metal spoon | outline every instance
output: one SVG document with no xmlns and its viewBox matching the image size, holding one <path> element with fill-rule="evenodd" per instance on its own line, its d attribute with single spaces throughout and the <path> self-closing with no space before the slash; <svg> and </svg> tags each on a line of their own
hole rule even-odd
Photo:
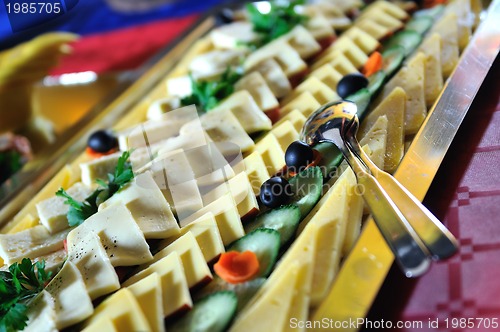
<svg viewBox="0 0 500 332">
<path fill-rule="evenodd" d="M 358 183 L 365 188 L 364 197 L 381 232 L 387 243 L 394 254 L 397 262 L 407 277 L 414 277 L 423 274 L 430 266 L 429 252 L 404 216 L 391 199 L 372 174 L 367 171 L 368 167 L 350 148 L 346 141 L 347 134 L 353 132 L 349 130 L 357 110 L 356 104 L 349 102 L 327 103 L 310 116 L 303 128 L 300 139 L 311 146 L 326 141 L 335 144 L 340 150 L 355 173 Z"/>
</svg>

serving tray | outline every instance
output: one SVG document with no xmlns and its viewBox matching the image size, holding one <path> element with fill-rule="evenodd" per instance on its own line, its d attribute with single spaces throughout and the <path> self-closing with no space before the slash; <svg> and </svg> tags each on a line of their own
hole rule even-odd
<svg viewBox="0 0 500 332">
<path fill-rule="evenodd" d="M 67 164 L 76 165 L 84 149 L 88 135 L 97 129 L 108 128 L 122 129 L 141 120 L 145 110 L 150 102 L 161 96 L 163 87 L 160 83 L 182 59 L 194 42 L 216 25 L 215 15 L 209 14 L 198 22 L 194 27 L 171 46 L 161 51 L 149 65 L 143 68 L 139 79 L 128 89 L 106 107 L 99 107 L 94 110 L 76 126 L 74 132 L 40 159 L 37 170 L 30 170 L 18 177 L 0 202 L 0 224 L 3 228 L 1 232 L 7 232 L 19 219 L 14 217 L 22 208 L 29 209 L 33 194 L 39 191 Z M 440 96 L 413 141 L 395 174 L 396 178 L 419 199 L 423 199 L 451 143 L 477 92 L 496 57 L 500 48 L 500 0 L 496 0 L 491 3 L 484 3 L 486 10 L 482 21 L 462 55 L 459 63 L 446 83 Z M 365 317 L 394 260 L 393 256 L 372 220 L 365 222 L 364 229 L 349 256 L 345 259 L 328 296 L 312 315 L 313 320 L 331 319 L 338 322 L 348 322 Z M 362 326 L 347 324 L 340 324 L 342 331 L 356 330 Z"/>
</svg>

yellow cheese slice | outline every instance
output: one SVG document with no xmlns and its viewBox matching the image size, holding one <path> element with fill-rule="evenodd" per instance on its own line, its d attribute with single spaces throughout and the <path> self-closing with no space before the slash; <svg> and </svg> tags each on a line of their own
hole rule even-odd
<svg viewBox="0 0 500 332">
<path fill-rule="evenodd" d="M 408 12 L 406 12 L 397 5 L 383 0 L 379 0 L 372 3 L 361 13 L 360 17 L 366 17 L 377 16 L 381 12 L 385 13 L 398 20 L 403 21 L 409 18 Z"/>
<path fill-rule="evenodd" d="M 446 78 L 450 76 L 457 64 L 459 59 L 459 43 L 457 15 L 451 12 L 440 18 L 431 31 L 439 34 L 442 38 L 441 51 L 441 62 L 443 77 Z"/>
<path fill-rule="evenodd" d="M 161 285 L 161 279 L 158 273 L 153 273 L 137 282 L 127 287 L 134 296 L 142 312 L 147 320 L 152 332 L 160 332 L 165 331 L 163 315 L 163 303 Z"/>
<path fill-rule="evenodd" d="M 457 14 L 458 34 L 458 42 L 460 51 L 463 51 L 468 44 L 472 34 L 472 28 L 474 25 L 475 15 L 470 13 L 473 13 L 471 0 L 455 0 L 448 3 L 445 9 L 445 14 L 451 12 Z"/>
<path fill-rule="evenodd" d="M 186 279 L 182 262 L 178 253 L 174 252 L 167 256 L 150 265 L 131 277 L 122 284 L 123 287 L 128 287 L 154 273 L 158 274 L 161 280 L 161 287 L 163 303 L 163 316 L 168 317 L 172 315 L 183 311 L 192 307 L 193 305 Z"/>
<path fill-rule="evenodd" d="M 294 98 L 283 102 L 283 106 L 280 111 L 281 116 L 287 116 L 291 111 L 296 110 L 300 111 L 306 118 L 310 116 L 314 111 L 318 109 L 321 105 L 316 99 L 310 91 L 303 91 L 301 94 L 293 92 Z"/>
<path fill-rule="evenodd" d="M 284 122 L 289 122 L 292 124 L 296 131 L 300 133 L 307 119 L 300 110 L 296 109 L 293 109 L 293 110 L 287 113 L 286 115 L 282 116 L 280 120 L 273 125 L 273 127 L 279 126 L 280 125 Z"/>
<path fill-rule="evenodd" d="M 130 212 L 123 204 L 118 203 L 109 206 L 86 219 L 84 223 L 73 229 L 69 234 L 67 240 L 67 244 L 68 248 L 74 247 L 78 248 L 88 233 L 93 232 L 98 235 L 105 250 L 113 266 L 131 266 L 141 264 L 151 260 L 152 256 L 144 236 Z"/>
<path fill-rule="evenodd" d="M 425 72 L 425 56 L 422 54 L 418 54 L 410 60 L 407 66 L 403 67 L 384 87 L 381 94 L 376 101 L 376 106 L 391 93 L 395 87 L 401 87 L 405 92 L 407 97 L 406 102 L 406 106 L 404 126 L 405 135 L 415 134 L 419 129 L 423 122 L 427 114 L 427 112 L 424 92 Z"/>
<path fill-rule="evenodd" d="M 295 88 L 293 92 L 282 102 L 287 104 L 302 93 L 308 91 L 306 92 L 310 92 L 320 105 L 322 105 L 328 102 L 335 100 L 340 99 L 336 92 L 330 87 L 325 84 L 315 77 L 309 77 Z"/>
<path fill-rule="evenodd" d="M 254 194 L 257 195 L 259 194 L 262 183 L 269 179 L 269 173 L 266 165 L 259 151 L 255 151 L 250 154 L 244 158 L 245 171 L 248 177 L 253 189 Z M 302 115 L 298 110 L 297 112 Z"/>
<path fill-rule="evenodd" d="M 335 41 L 326 51 L 324 56 L 327 56 L 337 50 L 344 54 L 352 65 L 356 68 L 361 68 L 367 62 L 368 56 L 357 44 L 348 37 L 341 37 Z"/>
<path fill-rule="evenodd" d="M 365 54 L 370 54 L 380 47 L 380 44 L 377 39 L 355 26 L 353 26 L 344 33 L 341 38 L 348 38 L 352 40 L 359 48 L 365 52 Z"/>
<path fill-rule="evenodd" d="M 36 204 L 38 214 L 41 224 L 45 226 L 52 234 L 63 230 L 69 227 L 67 215 L 69 209 L 69 205 L 65 204 L 66 200 L 64 197 L 54 196 Z M 87 197 L 91 195 L 94 189 L 80 182 L 77 182 L 67 190 L 67 193 L 77 201 L 84 201 Z"/>
<path fill-rule="evenodd" d="M 302 59 L 307 59 L 316 54 L 321 50 L 321 47 L 312 34 L 305 28 L 301 25 L 297 25 L 290 31 L 284 35 L 278 38 L 278 40 L 283 40 L 293 48 L 299 54 Z"/>
<path fill-rule="evenodd" d="M 12 234 L 31 228 L 39 224 L 39 218 L 30 213 L 27 213 L 16 223 L 14 227 L 10 229 L 7 233 Z"/>
<path fill-rule="evenodd" d="M 392 30 L 390 26 L 389 28 L 384 21 L 377 20 L 373 17 L 368 17 L 356 22 L 356 26 L 360 29 L 367 33 L 371 36 L 378 40 L 385 38 L 391 34 L 395 30 Z M 404 23 L 397 21 L 402 27 Z"/>
<path fill-rule="evenodd" d="M 88 232 L 84 237 L 80 238 L 78 243 L 71 241 L 72 245 L 68 246 L 67 260 L 72 262 L 81 274 L 89 296 L 93 300 L 99 297 L 110 293 L 120 288 L 120 284 L 116 272 L 109 259 L 98 235 L 92 232 Z"/>
<path fill-rule="evenodd" d="M 206 262 L 209 263 L 214 262 L 225 250 L 215 217 L 210 211 L 181 229 L 181 236 L 189 232 L 194 236 L 198 244 L 201 249 Z"/>
<path fill-rule="evenodd" d="M 255 101 L 260 109 L 264 111 L 268 111 L 279 107 L 279 103 L 264 79 L 260 73 L 255 71 L 244 76 L 234 84 L 235 91 L 246 90 L 248 91 Z"/>
<path fill-rule="evenodd" d="M 307 3 L 304 7 L 304 13 L 311 18 L 324 17 L 329 23 L 332 28 L 336 31 L 343 31 L 351 26 L 351 20 L 344 14 L 351 10 L 357 8 L 359 6 L 355 3 L 358 1 L 347 2 L 338 1 L 334 2 L 317 2 Z"/>
<path fill-rule="evenodd" d="M 342 249 L 342 256 L 345 257 L 350 252 L 358 238 L 361 231 L 361 226 L 364 210 L 364 200 L 362 194 L 362 188 L 356 186 L 356 179 L 354 174 L 350 168 L 349 168 L 344 171 L 344 173 L 350 173 L 344 176 L 348 178 L 349 185 L 347 194 L 349 198 L 349 206 L 345 234 Z M 365 152 L 370 150 L 368 146 L 364 147 Z"/>
<path fill-rule="evenodd" d="M 262 109 L 259 108 L 249 92 L 245 90 L 235 92 L 219 103 L 216 107 L 211 110 L 211 112 L 215 112 L 219 110 L 230 109 L 247 133 L 251 134 L 263 130 L 267 130 L 271 128 L 272 124 L 270 119 L 265 114 Z"/>
<path fill-rule="evenodd" d="M 284 154 L 285 152 L 282 148 L 278 140 L 275 136 L 271 134 L 267 134 L 256 144 L 255 149 L 258 153 L 259 152 L 266 166 L 268 173 L 268 177 L 275 174 L 285 166 Z"/>
<path fill-rule="evenodd" d="M 310 75 L 316 77 L 325 84 L 336 91 L 338 82 L 340 81 L 345 74 L 340 73 L 333 67 L 331 63 L 325 63 L 325 64 L 311 72 Z M 358 72 L 357 71 L 353 66 L 354 72 Z"/>
<path fill-rule="evenodd" d="M 122 288 L 97 306 L 93 315 L 89 319 L 85 321 L 84 325 L 89 327 L 95 322 L 105 317 L 110 319 L 114 327 L 119 331 L 151 331 L 151 328 L 137 300 L 129 289 L 125 288 Z"/>
<path fill-rule="evenodd" d="M 56 327 L 60 330 L 80 322 L 90 316 L 94 311 L 92 303 L 87 291 L 81 274 L 71 261 L 66 261 L 63 267 L 59 272 L 49 283 L 45 289 L 54 299 L 54 306 L 56 315 L 55 319 Z"/>
<path fill-rule="evenodd" d="M 178 234 L 180 230 L 176 220 L 167 201 L 164 197 L 160 189 L 153 179 L 151 172 L 145 172 L 135 177 L 133 181 L 126 185 L 121 190 L 99 206 L 99 211 L 119 202 L 126 206 L 132 215 L 146 239 L 160 239 L 172 236 Z"/>
<path fill-rule="evenodd" d="M 24 258 L 35 258 L 43 255 L 48 254 L 63 248 L 63 241 L 66 237 L 68 235 L 69 229 L 62 230 L 60 233 L 52 234 L 42 225 L 38 225 L 31 228 L 12 234 L 0 234 L 0 256 L 3 260 L 5 264 L 11 264 L 15 262 L 19 262 Z"/>
<path fill-rule="evenodd" d="M 379 116 L 386 115 L 389 125 L 387 129 L 387 148 L 384 163 L 384 170 L 391 172 L 395 171 L 401 160 L 404 152 L 404 115 L 407 103 L 406 102 L 406 93 L 402 88 L 396 87 L 390 93 L 364 120 L 360 126 L 359 137 L 364 137 L 369 130 L 377 120 Z"/>
<path fill-rule="evenodd" d="M 180 237 L 172 241 L 169 239 L 162 241 L 160 245 L 161 247 L 166 246 L 162 250 L 155 254 L 152 261 L 150 263 L 156 262 L 174 252 L 178 253 L 181 259 L 185 274 L 187 283 L 189 288 L 193 288 L 208 283 L 213 277 L 194 235 L 190 232 L 187 232 Z"/>
<path fill-rule="evenodd" d="M 269 133 L 276 137 L 283 151 L 285 151 L 291 143 L 299 139 L 299 132 L 295 128 L 291 122 L 285 122 L 273 127 Z"/>
<path fill-rule="evenodd" d="M 104 331 L 109 332 L 119 332 L 111 319 L 105 316 L 101 316 L 100 318 L 95 320 L 89 325 L 85 327 L 82 331 L 83 332 L 100 332 Z"/>
<path fill-rule="evenodd" d="M 309 19 L 305 23 L 305 27 L 317 41 L 322 41 L 326 39 L 335 38 L 335 31 L 329 21 L 325 16 L 321 15 L 316 15 L 314 16 L 309 16 Z"/>
<path fill-rule="evenodd" d="M 244 172 L 240 172 L 232 178 L 202 196 L 204 206 L 205 205 L 209 204 L 219 198 L 228 193 L 231 194 L 237 206 L 238 212 L 240 217 L 243 218 L 258 211 L 259 209 L 258 203 L 254 194 L 248 175 Z"/>
<path fill-rule="evenodd" d="M 255 65 L 250 71 L 256 71 L 260 73 L 268 85 L 272 92 L 276 98 L 281 98 L 287 95 L 292 89 L 290 82 L 287 76 L 276 60 L 273 58 L 269 58 Z"/>
<path fill-rule="evenodd" d="M 229 192 L 221 197 L 205 206 L 185 219 L 179 221 L 182 228 L 197 220 L 200 217 L 209 212 L 211 212 L 215 217 L 223 243 L 227 245 L 240 238 L 245 234 L 234 199 Z"/>
<path fill-rule="evenodd" d="M 425 38 L 422 44 L 419 48 L 419 51 L 423 52 L 426 56 L 425 61 L 425 75 L 424 86 L 426 106 L 430 108 L 438 98 L 443 88 L 443 78 L 441 64 L 441 45 L 442 41 L 440 35 L 435 33 Z"/>
<path fill-rule="evenodd" d="M 389 123 L 388 119 L 386 115 L 380 115 L 376 120 L 368 131 L 361 139 L 359 142 L 361 147 L 362 146 L 368 145 L 370 149 L 371 153 L 370 158 L 380 169 L 384 168 L 385 153 L 387 145 L 387 138 Z"/>
</svg>

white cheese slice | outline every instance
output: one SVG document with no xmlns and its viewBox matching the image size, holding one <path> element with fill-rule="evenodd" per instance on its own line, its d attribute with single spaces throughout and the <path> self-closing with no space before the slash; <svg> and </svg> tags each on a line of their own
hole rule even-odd
<svg viewBox="0 0 500 332">
<path fill-rule="evenodd" d="M 177 99 L 176 103 L 180 103 L 180 98 L 182 98 L 188 96 L 192 94 L 192 83 L 191 79 L 188 74 L 183 76 L 175 77 L 167 79 L 166 83 L 167 91 L 167 96 L 175 96 L 179 98 L 171 98 L 173 99 Z M 171 108 L 174 109 L 179 107 L 179 106 Z"/>
<path fill-rule="evenodd" d="M 200 118 L 203 128 L 206 132 L 213 142 L 230 142 L 236 144 L 240 149 L 243 152 L 247 151 L 253 147 L 254 143 L 234 114 L 228 109 L 224 110 L 220 110 L 216 112 L 210 112 L 203 114 Z M 180 131 L 180 134 L 184 136 L 189 137 L 193 131 L 198 130 L 196 125 L 192 122 L 183 126 Z"/>
<path fill-rule="evenodd" d="M 69 205 L 65 204 L 66 200 L 64 197 L 54 196 L 36 204 L 36 206 L 41 223 L 52 233 L 54 233 L 65 229 L 69 227 L 67 216 L 69 209 Z M 78 201 L 83 201 L 92 194 L 93 190 L 92 188 L 79 182 L 70 187 L 67 191 L 68 194 Z M 106 175 L 105 179 L 107 179 Z"/>
<path fill-rule="evenodd" d="M 216 107 L 210 111 L 213 112 L 226 109 L 230 109 L 247 133 L 249 134 L 264 130 L 270 129 L 272 125 L 271 121 L 258 106 L 248 91 L 243 90 L 235 92 L 219 103 Z"/>
<path fill-rule="evenodd" d="M 111 320 L 113 326 L 119 331 L 151 331 L 151 328 L 142 310 L 132 292 L 128 288 L 123 288 L 109 297 L 97 306 L 93 315 L 85 322 L 85 326 L 89 327 L 94 323 L 105 317 Z"/>
<path fill-rule="evenodd" d="M 183 268 L 182 262 L 178 253 L 174 252 L 152 264 L 131 277 L 122 284 L 123 287 L 128 287 L 150 275 L 156 273 L 158 274 L 161 280 L 161 287 L 163 302 L 163 316 L 168 317 L 172 315 L 183 311 L 192 307 L 193 305 Z"/>
<path fill-rule="evenodd" d="M 128 184 L 106 201 L 99 206 L 99 211 L 118 202 L 124 204 L 131 213 L 143 234 L 146 239 L 160 239 L 169 237 L 179 233 L 179 227 L 168 203 L 164 197 L 160 189 L 153 179 L 151 172 L 145 172 L 135 177 L 133 181 Z"/>
<path fill-rule="evenodd" d="M 234 172 L 229 164 L 218 148 L 216 144 L 210 143 L 206 145 L 184 151 L 184 152 L 194 174 L 199 187 L 212 187 L 226 181 L 234 176 Z"/>
<path fill-rule="evenodd" d="M 254 31 L 254 26 L 249 22 L 241 21 L 237 21 L 227 24 L 223 25 L 212 30 L 210 37 L 214 46 L 221 49 L 235 49 L 245 47 L 245 44 L 251 43 L 256 41 L 259 39 L 259 35 Z"/>
<path fill-rule="evenodd" d="M 62 265 L 67 258 L 67 251 L 63 248 L 60 249 L 51 253 L 40 256 L 32 260 L 35 262 L 42 261 L 42 259 L 45 263 L 45 271 L 49 272 L 49 271 L 53 273 L 54 274 L 58 272 L 58 271 L 62 266 Z"/>
<path fill-rule="evenodd" d="M 152 259 L 152 256 L 144 236 L 129 210 L 122 203 L 116 203 L 105 208 L 99 211 L 90 217 L 83 223 L 71 231 L 68 236 L 67 243 L 67 248 L 77 248 L 81 246 L 82 239 L 86 237 L 87 233 L 92 232 L 98 235 L 105 250 L 113 266 L 130 266 L 144 263 Z"/>
<path fill-rule="evenodd" d="M 28 318 L 27 326 L 22 331 L 29 332 L 54 332 L 58 331 L 55 321 L 56 321 L 56 315 L 54 299 L 46 290 L 42 290 L 33 301 L 30 305 L 26 314 Z"/>
<path fill-rule="evenodd" d="M 153 273 L 148 276 L 128 287 L 128 288 L 137 300 L 137 302 L 148 322 L 152 332 L 161 332 L 165 331 L 163 316 L 163 301 L 161 287 L 161 279 L 158 273 Z"/>
<path fill-rule="evenodd" d="M 268 85 L 272 92 L 276 98 L 281 98 L 287 95 L 292 89 L 290 82 L 287 76 L 276 60 L 272 58 L 267 58 L 269 59 L 264 60 L 253 67 L 249 72 L 256 71 L 260 73 Z"/>
<path fill-rule="evenodd" d="M 233 198 L 230 193 L 228 193 L 205 206 L 188 217 L 180 221 L 181 227 L 187 226 L 205 214 L 211 212 L 215 217 L 224 245 L 227 245 L 240 238 L 245 234 L 236 205 Z"/>
<path fill-rule="evenodd" d="M 198 244 L 201 249 L 206 262 L 209 263 L 214 262 L 225 250 L 215 217 L 210 211 L 181 229 L 181 236 L 189 232 L 193 234 Z"/>
<path fill-rule="evenodd" d="M 215 50 L 197 56 L 189 63 L 189 70 L 195 80 L 209 80 L 221 75 L 225 70 L 226 72 L 228 66 L 238 66 L 242 60 L 246 52 L 245 50 L 239 49 L 237 50 Z"/>
<path fill-rule="evenodd" d="M 67 241 L 72 243 L 68 248 L 68 260 L 72 262 L 79 271 L 83 278 L 89 296 L 93 300 L 99 297 L 110 293 L 120 288 L 118 277 L 103 247 L 100 239 L 98 235 L 92 232 L 88 232 L 85 236 L 81 238 L 76 243 L 70 238 L 77 233 L 70 233 Z"/>
<path fill-rule="evenodd" d="M 33 259 L 40 256 L 51 253 L 63 248 L 63 241 L 66 237 L 70 229 L 66 229 L 58 233 L 52 234 L 42 225 L 39 225 L 14 234 L 0 234 L 0 256 L 3 260 L 5 264 L 11 264 L 15 262 L 19 262 L 24 258 L 29 258 Z"/>
<path fill-rule="evenodd" d="M 60 330 L 80 322 L 92 315 L 94 309 L 90 298 L 88 294 L 81 274 L 71 261 L 66 261 L 62 269 L 49 283 L 45 289 L 54 299 L 54 306 L 56 314 L 56 327 Z"/>
<path fill-rule="evenodd" d="M 248 177 L 253 189 L 254 194 L 257 195 L 259 194 L 261 185 L 269 178 L 269 173 L 266 165 L 261 155 L 258 151 L 255 151 L 250 154 L 244 158 L 245 171 Z"/>
<path fill-rule="evenodd" d="M 170 253 L 175 252 L 179 254 L 184 270 L 188 287 L 192 289 L 197 286 L 204 285 L 213 279 L 212 275 L 194 235 L 190 232 L 187 232 L 177 239 L 168 239 L 161 242 L 160 246 L 166 246 L 153 256 L 153 263 L 169 255 Z"/>
<path fill-rule="evenodd" d="M 165 98 L 156 100 L 152 102 L 148 108 L 146 116 L 148 120 L 162 120 L 164 114 L 172 111 L 181 107 L 181 101 L 178 95 L 183 92 L 187 89 L 182 85 L 181 85 L 178 87 L 180 91 L 175 90 L 171 87 L 172 92 L 169 91 L 169 93 L 172 97 Z M 192 93 L 190 92 L 185 94 L 188 95 Z M 174 78 L 178 80 L 180 78 Z M 182 81 L 183 84 L 185 83 Z M 183 97 L 183 95 L 180 96 Z"/>
<path fill-rule="evenodd" d="M 322 15 L 316 15 L 309 18 L 305 24 L 306 28 L 317 41 L 322 41 L 329 38 L 334 39 L 335 35 L 334 29 L 326 17 Z"/>
<path fill-rule="evenodd" d="M 86 162 L 80 163 L 81 177 L 83 184 L 89 187 L 95 184 L 96 179 L 101 179 L 106 180 L 109 173 L 113 174 L 117 164 L 118 160 L 122 153 L 118 152 L 95 159 Z M 87 196 L 91 194 L 88 192 Z"/>
<path fill-rule="evenodd" d="M 255 71 L 244 76 L 239 80 L 235 83 L 234 87 L 235 91 L 246 90 L 248 91 L 255 101 L 260 109 L 267 111 L 275 109 L 279 107 L 279 103 L 264 79 L 260 73 Z"/>
<path fill-rule="evenodd" d="M 229 192 L 231 194 L 237 206 L 238 212 L 241 218 L 258 211 L 259 207 L 248 176 L 245 172 L 240 172 L 226 182 L 220 185 L 207 193 L 202 197 L 204 205 L 206 205 L 216 200 Z"/>
</svg>

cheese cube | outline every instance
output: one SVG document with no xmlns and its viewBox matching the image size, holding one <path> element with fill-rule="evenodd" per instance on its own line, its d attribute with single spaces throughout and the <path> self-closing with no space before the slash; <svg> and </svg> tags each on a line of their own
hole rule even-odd
<svg viewBox="0 0 500 332">
<path fill-rule="evenodd" d="M 71 233 L 67 239 L 73 244 L 68 247 L 68 261 L 71 261 L 79 271 L 83 278 L 89 296 L 93 300 L 99 297 L 110 293 L 120 288 L 118 277 L 102 245 L 100 238 L 95 233 L 89 232 L 76 243 L 69 239 L 76 233 Z"/>
<path fill-rule="evenodd" d="M 264 130 L 270 129 L 272 125 L 271 121 L 258 106 L 248 91 L 244 90 L 235 92 L 219 103 L 219 105 L 212 109 L 211 112 L 215 112 L 221 110 L 230 109 L 247 133 L 249 134 Z"/>
<path fill-rule="evenodd" d="M 179 254 L 174 252 L 150 265 L 131 277 L 122 284 L 123 287 L 128 287 L 152 274 L 157 273 L 160 278 L 163 303 L 163 316 L 168 317 L 187 309 L 191 308 L 193 304 L 192 301 L 184 272 L 184 269 Z"/>
<path fill-rule="evenodd" d="M 101 210 L 118 202 L 122 203 L 131 213 L 137 223 L 145 238 L 150 239 L 164 238 L 175 235 L 179 233 L 179 227 L 167 201 L 164 197 L 160 189 L 153 179 L 151 171 L 137 175 L 134 180 L 129 183 L 109 199 L 101 204 L 98 208 Z"/>
<path fill-rule="evenodd" d="M 90 297 L 87 293 L 83 279 L 78 270 L 71 261 L 66 261 L 62 269 L 48 284 L 44 289 L 54 298 L 55 318 L 56 327 L 60 330 L 80 322 L 90 316 L 94 310 Z"/>
<path fill-rule="evenodd" d="M 37 203 L 36 206 L 41 223 L 52 233 L 54 233 L 65 229 L 69 227 L 67 216 L 69 209 L 69 205 L 65 204 L 66 198 L 55 196 Z M 67 190 L 68 194 L 78 201 L 83 201 L 92 194 L 93 190 L 92 188 L 81 183 L 77 183 Z"/>
<path fill-rule="evenodd" d="M 260 109 L 264 111 L 268 111 L 279 107 L 278 101 L 262 76 L 259 72 L 254 71 L 254 72 L 248 74 L 241 78 L 234 86 L 235 91 L 246 90 L 248 91 L 255 101 Z"/>
<path fill-rule="evenodd" d="M 98 235 L 105 250 L 113 266 L 131 266 L 147 262 L 152 259 L 152 256 L 144 236 L 129 210 L 122 203 L 116 203 L 105 208 L 90 217 L 83 223 L 71 231 L 67 240 L 67 247 L 71 249 L 72 245 L 76 248 L 80 247 L 83 240 L 89 232 L 93 232 Z"/>
<path fill-rule="evenodd" d="M 103 317 L 109 318 L 118 331 L 151 331 L 151 328 L 142 310 L 132 292 L 128 288 L 123 288 L 109 297 L 97 306 L 93 315 L 84 324 L 89 327 L 94 323 L 98 322 Z"/>
<path fill-rule="evenodd" d="M 29 258 L 33 259 L 40 256 L 51 253 L 63 248 L 63 241 L 67 236 L 70 229 L 66 229 L 58 233 L 52 234 L 42 225 L 38 225 L 34 227 L 14 234 L 0 234 L 0 256 L 3 260 L 5 264 L 11 264 L 15 262 L 19 262 L 24 258 Z"/>
</svg>

